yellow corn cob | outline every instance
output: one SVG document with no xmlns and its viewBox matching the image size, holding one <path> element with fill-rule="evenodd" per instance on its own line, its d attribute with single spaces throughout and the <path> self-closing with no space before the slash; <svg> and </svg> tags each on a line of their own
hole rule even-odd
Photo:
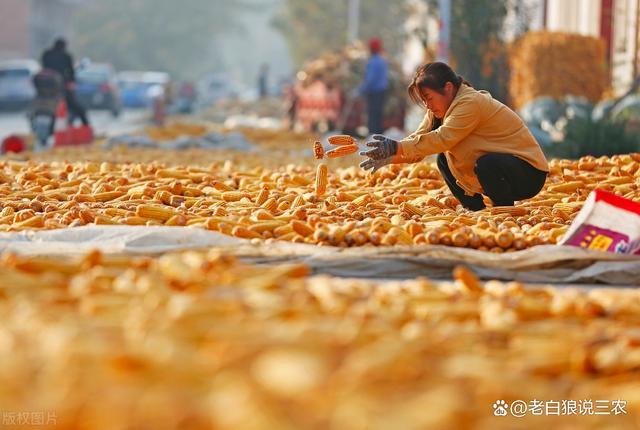
<svg viewBox="0 0 640 430">
<path fill-rule="evenodd" d="M 156 172 L 156 176 L 160 178 L 186 179 L 189 179 L 189 173 L 175 169 L 161 169 Z"/>
<path fill-rule="evenodd" d="M 313 237 L 316 242 L 320 242 L 327 241 L 329 236 L 329 231 L 325 228 L 317 228 L 314 233 Z"/>
<path fill-rule="evenodd" d="M 400 210 L 410 216 L 418 215 L 419 216 L 424 216 L 425 212 L 413 205 L 408 202 L 405 202 L 400 205 Z"/>
<path fill-rule="evenodd" d="M 239 201 L 246 196 L 246 193 L 239 191 L 228 191 L 222 193 L 222 199 L 227 202 L 234 202 Z"/>
<path fill-rule="evenodd" d="M 310 236 L 314 233 L 314 229 L 304 222 L 299 220 L 294 220 L 290 222 L 292 229 L 292 230 L 304 237 Z"/>
<path fill-rule="evenodd" d="M 620 177 L 616 177 L 607 179 L 601 182 L 599 184 L 617 185 L 633 183 L 633 178 L 629 176 L 624 176 Z"/>
<path fill-rule="evenodd" d="M 42 215 L 37 215 L 19 222 L 13 224 L 13 227 L 17 229 L 30 228 L 37 228 L 44 227 L 44 219 Z"/>
<path fill-rule="evenodd" d="M 262 239 L 262 236 L 258 233 L 250 230 L 245 227 L 239 226 L 235 226 L 232 230 L 231 234 L 236 237 L 250 239 L 258 238 L 256 239 Z"/>
<path fill-rule="evenodd" d="M 347 156 L 352 154 L 358 151 L 358 146 L 354 145 L 347 145 L 343 146 L 339 146 L 336 148 L 327 152 L 326 154 L 327 158 L 337 158 Z"/>
<path fill-rule="evenodd" d="M 289 232 L 289 233 L 279 236 L 278 239 L 284 241 L 293 241 L 297 238 L 302 238 L 301 236 L 294 232 Z"/>
<path fill-rule="evenodd" d="M 291 206 L 291 202 L 284 200 L 286 201 L 280 201 L 282 202 L 278 203 L 277 210 L 281 211 L 285 211 L 289 209 Z"/>
<path fill-rule="evenodd" d="M 6 217 L 14 214 L 15 212 L 14 208 L 9 206 L 8 207 L 4 207 L 0 213 L 0 217 Z"/>
<path fill-rule="evenodd" d="M 306 203 L 303 196 L 302 195 L 298 195 L 291 204 L 290 208 L 293 209 L 297 208 L 305 204 Z"/>
<path fill-rule="evenodd" d="M 77 202 L 95 202 L 97 201 L 94 195 L 88 194 L 75 194 L 71 199 Z"/>
<path fill-rule="evenodd" d="M 268 199 L 269 195 L 269 190 L 265 188 L 263 188 L 259 193 L 256 199 L 256 203 L 259 207 L 260 206 Z"/>
<path fill-rule="evenodd" d="M 105 192 L 99 193 L 93 195 L 93 196 L 97 202 L 105 202 L 110 201 L 125 195 L 127 193 L 120 191 L 109 191 Z"/>
<path fill-rule="evenodd" d="M 33 210 L 29 209 L 24 209 L 19 211 L 13 215 L 13 222 L 16 223 L 24 221 L 33 217 L 37 215 L 35 213 Z"/>
<path fill-rule="evenodd" d="M 554 185 L 547 187 L 547 191 L 552 192 L 556 192 L 571 193 L 584 186 L 584 183 L 580 181 L 571 181 L 565 183 Z"/>
<path fill-rule="evenodd" d="M 187 221 L 187 218 L 182 214 L 177 214 L 169 218 L 165 223 L 165 225 L 170 226 L 185 226 Z"/>
<path fill-rule="evenodd" d="M 356 141 L 352 136 L 348 135 L 333 135 L 335 136 L 330 136 L 328 139 L 329 144 L 336 146 L 343 146 L 356 145 Z"/>
<path fill-rule="evenodd" d="M 273 231 L 275 237 L 279 237 L 287 234 L 294 233 L 291 224 L 287 224 L 280 227 L 275 228 Z"/>
<path fill-rule="evenodd" d="M 279 227 L 286 225 L 288 224 L 283 221 L 275 220 L 260 222 L 251 225 L 248 229 L 251 231 L 261 234 L 267 231 L 272 232 Z"/>
<path fill-rule="evenodd" d="M 272 212 L 276 211 L 278 207 L 278 203 L 276 199 L 274 198 L 269 198 L 260 206 L 263 208 L 271 212 Z"/>
<path fill-rule="evenodd" d="M 339 191 L 336 195 L 336 201 L 340 202 L 344 202 L 347 201 L 351 202 L 356 199 L 356 196 L 352 194 L 345 192 Z"/>
<path fill-rule="evenodd" d="M 324 157 L 324 149 L 322 143 L 318 141 L 317 140 L 314 144 L 313 148 L 314 152 L 314 158 L 317 159 L 323 159 Z"/>
<path fill-rule="evenodd" d="M 527 214 L 528 210 L 522 207 L 500 206 L 496 206 L 489 209 L 492 215 L 507 214 L 513 216 L 523 216 Z"/>
<path fill-rule="evenodd" d="M 110 217 L 102 215 L 97 215 L 99 216 L 96 216 L 93 222 L 97 225 L 113 225 L 118 224 Z"/>
<path fill-rule="evenodd" d="M 339 245 L 343 240 L 346 233 L 345 229 L 342 228 L 338 226 L 332 226 L 331 228 L 330 226 L 328 238 L 330 243 L 335 246 Z"/>
<path fill-rule="evenodd" d="M 390 236 L 395 239 L 394 242 L 401 244 L 409 245 L 413 244 L 413 239 L 406 231 L 399 227 L 392 227 L 387 234 L 387 236 Z"/>
<path fill-rule="evenodd" d="M 148 219 L 136 216 L 129 216 L 131 217 L 126 217 L 122 220 L 124 224 L 129 225 L 146 225 Z"/>
<path fill-rule="evenodd" d="M 352 200 L 352 203 L 357 206 L 365 206 L 369 203 L 374 199 L 372 195 L 368 194 L 364 194 Z"/>
<path fill-rule="evenodd" d="M 136 212 L 136 216 L 146 218 L 151 220 L 155 220 L 164 222 L 168 220 L 176 214 L 175 210 L 171 207 L 156 205 L 144 205 L 144 204 L 137 207 Z"/>
<path fill-rule="evenodd" d="M 502 230 L 495 236 L 495 240 L 497 245 L 505 249 L 509 248 L 512 244 L 514 239 L 514 233 L 509 230 Z"/>
<path fill-rule="evenodd" d="M 323 163 L 318 165 L 316 170 L 315 191 L 317 196 L 321 196 L 325 194 L 327 190 L 328 180 L 328 166 Z"/>
</svg>

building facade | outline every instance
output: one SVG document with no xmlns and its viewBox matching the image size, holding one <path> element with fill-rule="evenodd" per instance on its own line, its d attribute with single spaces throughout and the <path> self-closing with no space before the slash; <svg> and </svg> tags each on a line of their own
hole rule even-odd
<svg viewBox="0 0 640 430">
<path fill-rule="evenodd" d="M 52 44 L 53 40 L 58 37 L 71 38 L 71 19 L 74 9 L 83 5 L 86 0 L 1 0 L 0 5 L 0 59 L 17 58 L 38 58 L 44 49 Z"/>
<path fill-rule="evenodd" d="M 623 94 L 639 74 L 640 10 L 640 0 L 543 0 L 545 11 L 544 27 L 551 31 L 561 31 L 578 33 L 602 38 L 605 42 L 607 50 L 607 57 L 610 66 L 612 87 L 615 94 Z"/>
</svg>

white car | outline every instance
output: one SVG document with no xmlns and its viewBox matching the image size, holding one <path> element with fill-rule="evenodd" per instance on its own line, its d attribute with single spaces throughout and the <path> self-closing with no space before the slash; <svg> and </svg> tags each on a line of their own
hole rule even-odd
<svg viewBox="0 0 640 430">
<path fill-rule="evenodd" d="M 20 60 L 12 60 L 0 62 L 0 110 L 19 110 L 27 108 L 36 96 L 36 92 L 32 81 L 33 77 L 40 69 L 38 62 L 28 59 L 22 59 Z"/>
</svg>

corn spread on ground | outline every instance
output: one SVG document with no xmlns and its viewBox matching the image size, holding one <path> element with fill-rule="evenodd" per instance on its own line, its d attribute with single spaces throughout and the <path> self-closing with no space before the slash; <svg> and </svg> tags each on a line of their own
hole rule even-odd
<svg viewBox="0 0 640 430">
<path fill-rule="evenodd" d="M 0 356 L 1 403 L 4 411 L 53 411 L 57 428 L 109 428 L 270 429 L 459 428 L 490 429 L 548 426 L 552 428 L 637 428 L 640 399 L 636 383 L 640 360 L 640 334 L 637 329 L 640 312 L 640 293 L 636 290 L 584 290 L 531 287 L 517 283 L 481 282 L 465 268 L 456 268 L 453 282 L 436 284 L 425 278 L 400 282 L 378 282 L 310 276 L 303 265 L 261 267 L 242 264 L 218 251 L 169 254 L 158 257 L 108 257 L 95 251 L 77 259 L 24 258 L 7 254 L 0 258 Z M 625 415 L 494 417 L 492 405 L 497 400 L 625 400 Z"/>
</svg>

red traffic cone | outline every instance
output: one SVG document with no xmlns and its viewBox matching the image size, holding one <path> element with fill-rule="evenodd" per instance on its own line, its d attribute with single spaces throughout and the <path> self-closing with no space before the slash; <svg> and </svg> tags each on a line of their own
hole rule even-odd
<svg viewBox="0 0 640 430">
<path fill-rule="evenodd" d="M 71 137 L 69 132 L 67 128 L 67 109 L 66 104 L 62 99 L 58 104 L 55 115 L 54 124 L 55 122 L 54 135 L 54 147 L 65 146 L 71 144 Z"/>
</svg>

